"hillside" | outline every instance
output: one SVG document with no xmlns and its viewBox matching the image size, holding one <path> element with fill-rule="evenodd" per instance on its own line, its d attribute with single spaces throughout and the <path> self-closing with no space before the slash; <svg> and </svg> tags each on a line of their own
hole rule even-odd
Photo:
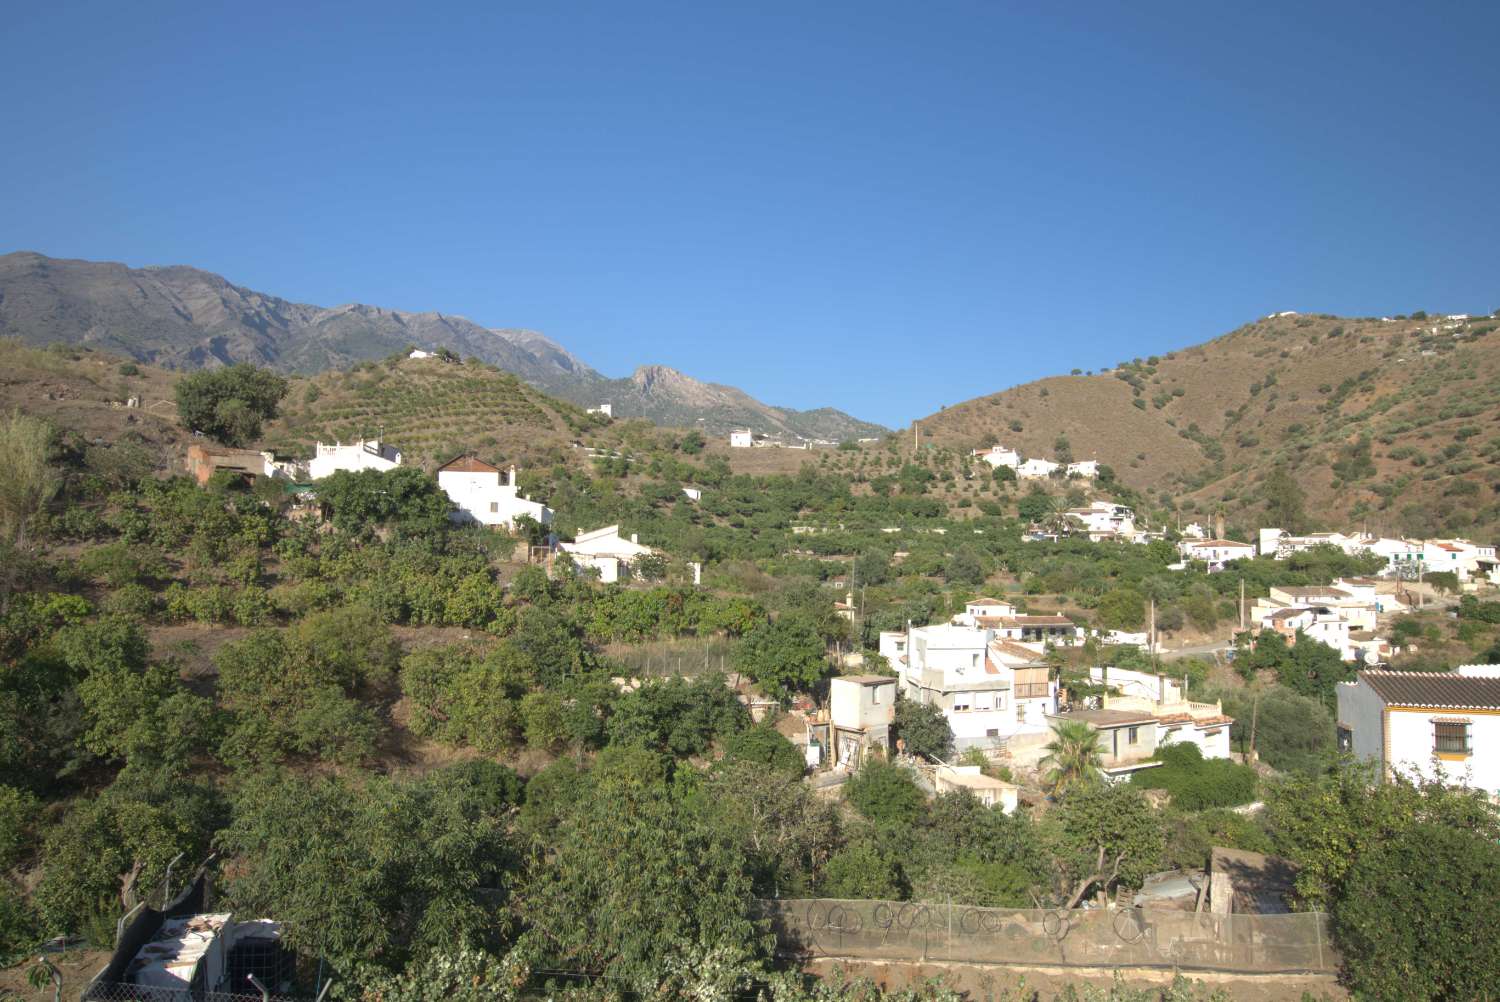
<svg viewBox="0 0 1500 1002">
<path fill-rule="evenodd" d="M 1418 534 L 1458 532 L 1489 536 L 1500 530 L 1494 485 L 1500 478 L 1500 323 L 1492 318 L 1345 319 L 1326 315 L 1284 315 L 1260 320 L 1202 345 L 1123 364 L 1109 372 L 1047 378 L 948 408 L 919 422 L 924 442 L 965 449 L 998 440 L 1028 455 L 1056 456 L 1063 441 L 1074 459 L 1096 458 L 1112 467 L 1122 481 L 1192 515 L 1211 513 L 1220 504 L 1242 529 L 1257 525 L 1264 507 L 1263 481 L 1277 466 L 1287 469 L 1305 494 L 1306 522 L 1314 526 L 1366 525 L 1372 530 Z"/>
<path fill-rule="evenodd" d="M 365 364 L 347 372 L 327 372 L 315 377 L 293 380 L 280 416 L 265 429 L 265 446 L 292 454 L 311 456 L 314 441 L 348 441 L 364 436 L 380 435 L 405 453 L 406 461 L 431 467 L 460 453 L 474 452 L 493 462 L 515 462 L 530 466 L 558 461 L 583 430 L 599 431 L 605 423 L 572 404 L 548 396 L 509 373 L 484 364 L 448 362 L 437 359 L 404 359 Z"/>
<path fill-rule="evenodd" d="M 168 469 L 191 436 L 178 425 L 172 389 L 179 375 L 98 352 L 57 348 L 36 349 L 9 338 L 0 338 L 0 414 L 15 411 L 42 417 L 86 444 L 130 440 L 147 447 L 144 454 L 152 458 L 159 469 Z M 138 408 L 126 408 L 125 403 L 132 396 L 141 402 Z"/>
<path fill-rule="evenodd" d="M 696 425 L 715 435 L 746 424 L 763 433 L 818 438 L 866 437 L 885 430 L 834 410 L 797 411 L 766 405 L 735 389 L 702 382 L 661 366 L 646 366 L 624 379 L 609 379 L 539 332 L 522 329 L 489 329 L 462 317 L 435 312 L 408 312 L 361 304 L 325 307 L 296 303 L 234 284 L 217 274 L 182 266 L 133 269 L 118 263 L 55 259 L 28 251 L 0 256 L 0 336 L 15 336 L 34 346 L 60 342 L 94 349 L 172 369 L 189 369 L 246 361 L 291 373 L 314 374 L 387 357 L 413 345 L 482 359 L 549 393 L 586 406 L 612 402 L 616 416 L 644 417 L 661 424 Z"/>
</svg>

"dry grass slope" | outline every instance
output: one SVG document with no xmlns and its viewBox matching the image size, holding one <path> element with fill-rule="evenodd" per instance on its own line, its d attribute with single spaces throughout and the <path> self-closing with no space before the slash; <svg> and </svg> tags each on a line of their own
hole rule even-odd
<svg viewBox="0 0 1500 1002">
<path fill-rule="evenodd" d="M 1259 514 L 1261 481 L 1276 465 L 1287 467 L 1306 491 L 1310 520 L 1332 527 L 1358 522 L 1374 529 L 1424 534 L 1445 531 L 1493 534 L 1500 525 L 1495 487 L 1500 477 L 1500 322 L 1493 318 L 1348 319 L 1319 315 L 1275 317 L 1253 323 L 1208 343 L 1159 357 L 1132 360 L 1107 373 L 1049 378 L 951 407 L 920 422 L 929 442 L 967 449 L 994 438 L 1030 454 L 1052 455 L 1059 436 L 1066 437 L 1075 458 L 1096 458 L 1112 466 L 1125 483 L 1167 498 L 1192 515 L 1223 505 L 1233 519 L 1251 526 Z"/>
</svg>

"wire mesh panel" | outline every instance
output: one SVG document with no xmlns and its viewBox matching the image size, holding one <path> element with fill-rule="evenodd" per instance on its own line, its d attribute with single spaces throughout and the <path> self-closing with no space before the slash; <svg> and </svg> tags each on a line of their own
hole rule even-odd
<svg viewBox="0 0 1500 1002">
<path fill-rule="evenodd" d="M 114 982 L 98 982 L 90 985 L 81 995 L 81 1002 L 262 1002 L 263 997 L 259 991 L 252 990 L 245 992 L 218 992 L 200 991 L 186 987 L 179 989 Z M 308 1002 L 311 996 L 273 994 L 269 997 L 274 1002 Z"/>
<path fill-rule="evenodd" d="M 990 908 L 911 902 L 804 899 L 763 902 L 764 912 L 777 936 L 779 949 L 792 955 L 893 961 L 1190 968 L 1252 972 L 1332 972 L 1338 969 L 1338 958 L 1328 946 L 1327 918 L 1319 913 L 1225 916 L 1164 909 L 1100 909 L 1052 910 Z"/>
</svg>

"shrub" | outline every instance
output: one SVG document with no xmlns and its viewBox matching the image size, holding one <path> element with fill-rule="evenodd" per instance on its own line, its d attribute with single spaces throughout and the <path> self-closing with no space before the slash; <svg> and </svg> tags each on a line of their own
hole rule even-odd
<svg viewBox="0 0 1500 1002">
<path fill-rule="evenodd" d="M 1222 759 L 1204 760 L 1197 745 L 1186 743 L 1165 745 L 1153 757 L 1164 764 L 1158 767 L 1132 773 L 1131 783 L 1144 789 L 1160 789 L 1168 792 L 1174 806 L 1184 810 L 1201 810 L 1206 808 L 1229 807 L 1251 802 L 1255 794 L 1255 775 L 1253 769 Z"/>
<path fill-rule="evenodd" d="M 879 824 L 909 825 L 915 823 L 921 816 L 925 807 L 925 797 L 906 768 L 875 759 L 864 764 L 845 787 L 845 796 L 860 813 Z"/>
<path fill-rule="evenodd" d="M 1494 971 L 1500 970 L 1500 938 L 1480 932 L 1500 925 L 1500 847 L 1477 834 L 1440 822 L 1422 822 L 1388 841 L 1377 844 L 1355 860 L 1333 912 L 1335 929 L 1345 956 L 1351 985 L 1361 997 L 1421 1000 L 1483 998 L 1493 990 Z"/>
</svg>

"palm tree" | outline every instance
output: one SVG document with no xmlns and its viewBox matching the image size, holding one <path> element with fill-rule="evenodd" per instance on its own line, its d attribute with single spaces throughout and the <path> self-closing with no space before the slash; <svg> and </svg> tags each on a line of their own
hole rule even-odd
<svg viewBox="0 0 1500 1002">
<path fill-rule="evenodd" d="M 1073 788 L 1091 785 L 1100 778 L 1101 755 L 1096 731 L 1085 721 L 1062 721 L 1054 729 L 1054 738 L 1045 748 L 1047 755 L 1042 760 L 1044 783 L 1054 797 L 1060 797 Z"/>
</svg>

